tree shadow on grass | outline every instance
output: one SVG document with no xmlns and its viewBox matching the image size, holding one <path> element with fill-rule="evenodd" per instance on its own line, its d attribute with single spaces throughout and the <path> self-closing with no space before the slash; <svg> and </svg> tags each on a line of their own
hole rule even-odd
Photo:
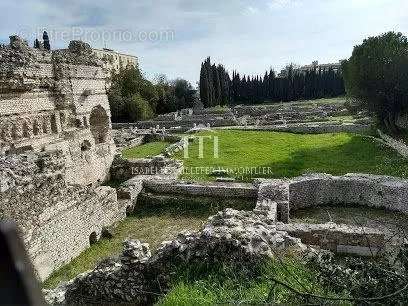
<svg viewBox="0 0 408 306">
<path fill-rule="evenodd" d="M 382 146 L 369 138 L 364 138 L 360 136 L 354 136 L 347 143 L 340 145 L 331 147 L 302 149 L 293 151 L 285 161 L 270 163 L 259 168 L 268 169 L 269 174 L 257 173 L 254 175 L 251 173 L 243 175 L 241 179 L 244 181 L 252 181 L 255 177 L 268 178 L 290 178 L 302 175 L 308 173 L 326 173 L 334 175 L 343 175 L 347 173 L 364 173 L 402 177 L 408 177 L 408 160 L 401 157 L 391 149 Z"/>
</svg>

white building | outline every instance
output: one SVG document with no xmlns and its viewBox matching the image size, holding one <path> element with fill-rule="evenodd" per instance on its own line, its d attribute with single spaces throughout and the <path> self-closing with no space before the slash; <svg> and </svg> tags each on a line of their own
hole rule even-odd
<svg viewBox="0 0 408 306">
<path fill-rule="evenodd" d="M 111 71 L 118 72 L 122 69 L 129 66 L 138 67 L 138 59 L 136 56 L 120 53 L 110 49 L 104 48 L 102 49 L 93 49 L 93 50 L 97 57 L 101 59 L 104 63 L 104 68 L 105 68 Z"/>
<path fill-rule="evenodd" d="M 315 71 L 332 69 L 336 72 L 340 70 L 341 68 L 341 64 L 343 60 L 341 60 L 337 63 L 321 64 L 320 65 L 318 61 L 313 61 L 312 64 L 308 65 L 300 66 L 296 65 L 292 65 L 293 71 L 298 72 L 306 73 L 306 72 L 315 70 Z M 278 76 L 282 78 L 287 77 L 290 65 L 289 65 L 282 69 Z"/>
</svg>

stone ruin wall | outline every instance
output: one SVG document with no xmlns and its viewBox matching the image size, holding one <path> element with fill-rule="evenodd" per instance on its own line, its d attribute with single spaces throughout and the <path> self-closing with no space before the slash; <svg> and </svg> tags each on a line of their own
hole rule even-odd
<svg viewBox="0 0 408 306">
<path fill-rule="evenodd" d="M 301 238 L 303 243 L 315 245 L 337 252 L 364 255 L 380 252 L 385 248 L 385 233 L 377 229 L 363 228 L 358 226 L 340 225 L 332 223 L 322 224 L 290 224 L 290 213 L 299 209 L 328 205 L 354 205 L 384 209 L 397 212 L 408 213 L 408 180 L 391 177 L 359 174 L 349 174 L 342 176 L 333 176 L 325 174 L 314 174 L 285 180 L 274 179 L 270 180 L 260 179 L 251 184 L 235 183 L 195 183 L 146 177 L 132 179 L 122 185 L 121 193 L 129 194 L 128 198 L 136 205 L 140 194 L 147 191 L 153 198 L 160 195 L 170 195 L 174 198 L 180 197 L 180 201 L 184 197 L 193 198 L 207 196 L 221 200 L 228 200 L 233 198 L 252 199 L 256 202 L 254 206 L 254 212 L 265 217 L 268 222 L 277 223 L 279 230 L 288 232 L 294 237 Z"/>
<path fill-rule="evenodd" d="M 19 227 L 27 249 L 40 279 L 44 280 L 51 272 L 77 256 L 101 235 L 102 229 L 124 218 L 126 209 L 117 199 L 116 191 L 109 187 L 98 187 L 101 183 L 109 178 L 109 172 L 116 150 L 112 136 L 109 105 L 105 87 L 108 74 L 102 67 L 100 62 L 93 54 L 90 46 L 81 42 L 71 42 L 68 49 L 50 52 L 31 48 L 18 37 L 14 36 L 10 38 L 10 45 L 0 47 L 0 219 L 10 219 L 16 222 Z"/>
<path fill-rule="evenodd" d="M 343 103 L 333 104 L 329 103 L 323 104 L 304 104 L 300 101 L 294 105 L 291 103 L 279 103 L 268 105 L 261 105 L 247 106 L 239 105 L 231 108 L 213 109 L 184 109 L 176 112 L 160 115 L 153 119 L 148 121 L 141 121 L 133 123 L 117 123 L 113 125 L 113 129 L 134 128 L 145 130 L 151 129 L 159 130 L 164 128 L 176 132 L 185 132 L 198 126 L 205 126 L 229 129 L 261 130 L 296 133 L 334 133 L 339 132 L 362 133 L 369 131 L 372 123 L 370 118 L 364 117 L 365 114 L 361 114 L 351 122 L 343 122 L 343 119 L 333 120 L 329 117 L 345 116 L 350 114 Z"/>
<path fill-rule="evenodd" d="M 106 303 L 117 304 L 122 303 L 153 304 L 157 294 L 167 290 L 171 267 L 188 264 L 192 265 L 204 262 L 210 265 L 214 262 L 225 262 L 241 268 L 267 258 L 275 257 L 285 251 L 311 256 L 317 255 L 315 246 L 338 253 L 354 254 L 374 257 L 384 251 L 389 240 L 380 229 L 330 223 L 322 224 L 310 224 L 290 223 L 287 214 L 292 210 L 300 208 L 299 203 L 305 202 L 307 206 L 330 204 L 336 198 L 343 203 L 350 203 L 387 208 L 405 212 L 404 206 L 394 205 L 408 191 L 408 181 L 395 178 L 366 175 L 347 175 L 339 177 L 318 174 L 285 180 L 258 180 L 254 184 L 192 183 L 173 180 L 161 181 L 157 178 L 133 179 L 126 184 L 134 202 L 144 189 L 157 194 L 173 194 L 192 197 L 211 196 L 220 199 L 234 197 L 257 199 L 256 206 L 252 211 L 239 211 L 229 208 L 212 216 L 200 231 L 190 233 L 183 232 L 171 241 L 165 241 L 152 255 L 148 244 L 137 241 L 125 241 L 123 253 L 117 258 L 110 258 L 103 261 L 93 270 L 83 274 L 54 290 L 45 292 L 47 300 L 53 304 L 65 303 L 69 305 L 84 304 L 91 304 L 102 301 Z M 374 205 L 363 201 L 366 196 L 371 196 L 374 191 L 383 199 Z M 316 198 L 320 192 L 327 194 L 320 201 Z"/>
<path fill-rule="evenodd" d="M 73 259 L 89 246 L 91 241 L 100 237 L 103 228 L 107 227 L 124 218 L 126 207 L 121 207 L 121 203 L 117 201 L 116 191 L 109 187 L 93 187 L 67 184 L 65 158 L 62 152 L 48 152 L 30 153 L 0 157 L 0 219 L 10 219 L 16 222 L 20 229 L 25 245 L 40 279 L 44 280 L 52 271 Z"/>
<path fill-rule="evenodd" d="M 115 153 L 115 148 L 111 133 L 110 111 L 106 89 L 107 72 L 101 67 L 101 63 L 93 56 L 90 46 L 80 42 L 71 42 L 69 49 L 51 52 L 29 48 L 19 37 L 11 37 L 11 42 L 9 46 L 0 48 L 0 150 L 3 154 L 12 153 L 20 153 L 28 150 L 41 151 L 62 150 L 66 158 L 67 168 L 67 180 L 72 183 L 79 183 L 85 185 L 103 181 L 107 178 L 109 168 Z"/>
</svg>

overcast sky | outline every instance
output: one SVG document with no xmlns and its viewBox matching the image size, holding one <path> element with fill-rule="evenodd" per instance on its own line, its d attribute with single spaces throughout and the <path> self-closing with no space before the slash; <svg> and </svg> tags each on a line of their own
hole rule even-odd
<svg viewBox="0 0 408 306">
<path fill-rule="evenodd" d="M 350 57 L 354 45 L 361 43 L 365 37 L 392 30 L 408 34 L 408 0 L 141 0 L 133 1 L 125 0 L 108 1 L 50 0 L 0 0 L 0 41 L 8 43 L 8 36 L 17 33 L 32 42 L 36 33 L 46 28 L 52 36 L 52 48 L 64 48 L 72 38 L 85 40 L 95 47 L 100 48 L 105 46 L 123 52 L 138 56 L 141 68 L 150 79 L 161 72 L 171 78 L 181 77 L 190 80 L 194 86 L 199 77 L 200 62 L 209 55 L 213 61 L 223 63 L 230 72 L 233 68 L 244 74 L 262 74 L 271 67 L 279 71 L 286 63 L 308 64 L 315 60 L 323 63 L 333 62 Z"/>
</svg>

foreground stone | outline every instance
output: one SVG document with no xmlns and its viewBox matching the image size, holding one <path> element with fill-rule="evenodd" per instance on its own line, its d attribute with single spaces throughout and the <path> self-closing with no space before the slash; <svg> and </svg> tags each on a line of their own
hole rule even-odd
<svg viewBox="0 0 408 306">
<path fill-rule="evenodd" d="M 276 225 L 264 223 L 264 217 L 253 212 L 238 211 L 231 209 L 227 209 L 208 219 L 208 223 L 202 231 L 193 233 L 182 233 L 173 241 L 163 242 L 161 246 L 152 257 L 148 245 L 137 241 L 125 241 L 122 255 L 117 259 L 107 259 L 92 271 L 81 275 L 69 283 L 51 291 L 46 291 L 46 298 L 50 304 L 60 304 L 69 305 L 88 304 L 97 302 L 118 304 L 127 302 L 138 305 L 152 303 L 160 296 L 168 291 L 170 278 L 176 267 L 199 264 L 211 265 L 218 262 L 239 266 L 250 266 L 268 258 L 273 258 L 278 251 L 290 249 L 301 251 L 306 250 L 306 246 L 301 243 L 299 239 L 291 237 L 285 232 L 277 230 Z"/>
</svg>

